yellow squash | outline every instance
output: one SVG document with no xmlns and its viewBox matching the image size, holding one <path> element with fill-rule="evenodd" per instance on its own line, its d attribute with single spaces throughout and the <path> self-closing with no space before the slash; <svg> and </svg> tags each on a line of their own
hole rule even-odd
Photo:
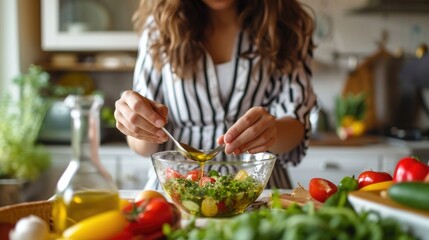
<svg viewBox="0 0 429 240">
<path fill-rule="evenodd" d="M 81 221 L 73 225 L 65 230 L 62 237 L 66 239 L 87 240 L 102 240 L 109 239 L 113 237 L 122 231 L 128 223 L 126 219 L 123 215 L 119 210 L 114 210 L 102 213 L 101 213 Z"/>
</svg>

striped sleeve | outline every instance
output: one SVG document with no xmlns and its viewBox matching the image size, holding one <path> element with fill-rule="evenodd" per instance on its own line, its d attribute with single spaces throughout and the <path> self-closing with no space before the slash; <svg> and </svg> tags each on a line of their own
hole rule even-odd
<svg viewBox="0 0 429 240">
<path fill-rule="evenodd" d="M 275 117 L 279 118 L 289 116 L 298 120 L 305 126 L 304 138 L 302 142 L 294 149 L 288 153 L 280 155 L 279 159 L 285 168 L 288 162 L 297 165 L 305 155 L 309 145 L 311 126 L 309 118 L 310 112 L 313 107 L 316 103 L 316 96 L 313 90 L 311 81 L 312 73 L 311 67 L 312 59 L 312 51 L 310 50 L 306 58 L 295 70 L 292 74 L 281 76 L 281 93 L 276 100 L 271 106 L 270 111 Z"/>
</svg>

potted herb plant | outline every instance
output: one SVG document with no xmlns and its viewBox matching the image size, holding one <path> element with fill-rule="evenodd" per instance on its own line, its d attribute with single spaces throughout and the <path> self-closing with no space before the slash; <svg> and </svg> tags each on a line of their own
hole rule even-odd
<svg viewBox="0 0 429 240">
<path fill-rule="evenodd" d="M 19 89 L 19 96 L 14 99 L 6 93 L 0 101 L 0 201 L 0 205 L 10 204 L 20 200 L 21 188 L 27 183 L 37 180 L 45 170 L 49 167 L 51 159 L 50 153 L 44 146 L 37 143 L 37 138 L 45 116 L 50 106 L 49 98 L 44 98 L 41 91 L 49 86 L 49 75 L 37 66 L 30 66 L 26 74 L 22 74 L 14 79 L 14 83 Z"/>
</svg>

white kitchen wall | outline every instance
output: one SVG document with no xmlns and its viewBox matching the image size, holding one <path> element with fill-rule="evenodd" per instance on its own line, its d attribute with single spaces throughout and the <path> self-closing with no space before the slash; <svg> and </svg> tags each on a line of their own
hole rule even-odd
<svg viewBox="0 0 429 240">
<path fill-rule="evenodd" d="M 18 25 L 18 21 L 17 0 L 1 0 L 0 3 L 0 96 L 4 94 L 9 87 L 12 80 L 19 72 L 19 56 Z"/>
<path fill-rule="evenodd" d="M 342 89 L 348 72 L 346 61 L 347 59 L 343 58 L 339 61 L 334 61 L 333 55 L 335 52 L 347 54 L 350 53 L 358 53 L 362 56 L 368 56 L 377 51 L 377 43 L 380 39 L 383 31 L 388 32 L 388 38 L 386 46 L 389 51 L 396 52 L 400 49 L 409 54 L 413 54 L 418 44 L 424 42 L 429 44 L 429 13 L 417 15 L 413 14 L 389 14 L 353 15 L 347 12 L 351 9 L 363 6 L 367 1 L 365 0 L 301 0 L 313 9 L 316 15 L 316 19 L 329 21 L 320 21 L 318 27 L 319 34 L 315 36 L 315 41 L 318 46 L 315 52 L 314 81 L 313 81 L 315 89 L 321 101 L 328 113 L 333 114 L 334 96 L 338 95 Z"/>
<path fill-rule="evenodd" d="M 0 96 L 6 92 L 16 97 L 18 91 L 16 87 L 11 83 L 14 78 L 21 73 L 27 71 L 30 65 L 34 63 L 43 56 L 40 45 L 40 8 L 39 4 L 40 0 L 0 0 Z"/>
</svg>

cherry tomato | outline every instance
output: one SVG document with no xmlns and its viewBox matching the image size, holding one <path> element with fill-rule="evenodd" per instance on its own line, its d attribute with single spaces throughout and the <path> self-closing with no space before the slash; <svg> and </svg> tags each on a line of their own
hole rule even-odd
<svg viewBox="0 0 429 240">
<path fill-rule="evenodd" d="M 192 170 L 187 173 L 186 178 L 186 179 L 194 181 L 196 181 L 200 180 L 201 171 L 198 169 L 194 169 L 196 170 Z"/>
<path fill-rule="evenodd" d="M 151 233 L 162 229 L 163 224 L 168 223 L 172 223 L 174 215 L 173 210 L 169 202 L 164 199 L 160 198 L 155 198 L 148 200 L 143 200 L 135 203 L 131 211 L 125 211 L 130 223 L 125 229 L 130 232 L 134 235 L 138 235 Z"/>
<path fill-rule="evenodd" d="M 396 166 L 393 178 L 394 182 L 415 181 L 423 181 L 425 178 L 429 173 L 429 166 L 423 163 L 417 159 L 413 157 L 405 157 L 401 159 L 400 160 Z"/>
<path fill-rule="evenodd" d="M 310 180 L 309 186 L 309 190 L 311 197 L 318 201 L 323 202 L 336 192 L 337 192 L 337 186 L 333 183 L 328 180 L 321 178 L 314 178 Z"/>
<path fill-rule="evenodd" d="M 369 170 L 371 171 L 365 171 L 361 173 L 358 177 L 358 181 L 359 185 L 358 187 L 359 189 L 368 185 L 372 184 L 386 181 L 390 181 L 392 180 L 392 176 L 389 173 L 385 172 L 380 172 Z"/>
<path fill-rule="evenodd" d="M 175 178 L 184 178 L 184 176 L 178 172 L 170 168 L 167 168 L 165 174 L 166 174 L 166 178 L 168 179 Z"/>
</svg>

